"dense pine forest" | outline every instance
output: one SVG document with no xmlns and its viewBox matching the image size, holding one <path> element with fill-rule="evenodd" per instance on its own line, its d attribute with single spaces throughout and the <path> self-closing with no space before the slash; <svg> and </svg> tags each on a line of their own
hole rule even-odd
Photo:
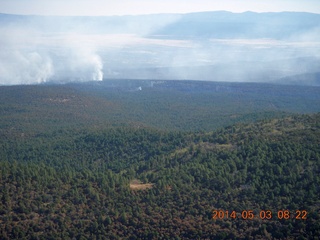
<svg viewBox="0 0 320 240">
<path fill-rule="evenodd" d="M 320 235 L 320 115 L 320 88 L 258 84 L 207 83 L 176 81 L 127 81 L 113 82 L 105 83 L 0 87 L 0 239 L 317 239 Z"/>
</svg>

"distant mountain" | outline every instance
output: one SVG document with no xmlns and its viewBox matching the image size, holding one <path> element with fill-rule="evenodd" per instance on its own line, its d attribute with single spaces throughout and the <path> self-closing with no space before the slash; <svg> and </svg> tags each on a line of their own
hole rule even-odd
<svg viewBox="0 0 320 240">
<path fill-rule="evenodd" d="M 159 27 L 180 18 L 180 14 L 164 14 L 150 15 L 128 16 L 49 16 L 27 15 L 22 15 L 0 14 L 0 25 L 5 26 L 27 26 L 43 32 L 59 33 L 64 32 L 72 33 L 73 32 L 81 33 L 104 34 L 144 34 L 151 31 L 150 28 Z"/>
<path fill-rule="evenodd" d="M 262 13 L 247 12 L 241 13 L 234 13 L 221 11 L 215 12 L 204 12 L 184 14 L 161 14 L 130 16 L 101 16 L 97 17 L 89 16 L 80 17 L 68 16 L 35 16 L 0 14 L 0 25 L 24 25 L 35 27 L 40 30 L 48 32 L 52 32 L 81 31 L 85 33 L 123 33 L 142 34 L 150 36 L 177 38 L 195 37 L 198 38 L 265 38 L 282 39 L 293 38 L 299 35 L 309 33 L 319 29 L 320 18 L 319 14 L 296 12 Z"/>
<path fill-rule="evenodd" d="M 182 37 L 229 38 L 266 38 L 281 39 L 292 38 L 298 35 L 306 33 L 315 30 L 319 28 L 320 18 L 320 14 L 290 12 L 270 13 L 257 13 L 251 12 L 237 13 L 223 12 L 209 12 L 193 13 L 182 15 L 179 20 L 154 33 L 156 35 L 162 35 L 174 37 L 178 36 Z"/>
</svg>

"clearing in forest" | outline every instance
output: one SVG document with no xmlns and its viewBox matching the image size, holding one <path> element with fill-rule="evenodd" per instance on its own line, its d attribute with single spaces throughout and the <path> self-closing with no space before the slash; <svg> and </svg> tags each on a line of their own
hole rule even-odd
<svg viewBox="0 0 320 240">
<path fill-rule="evenodd" d="M 145 183 L 145 184 L 140 181 L 140 180 L 135 179 L 131 181 L 130 182 L 130 189 L 135 190 L 143 190 L 150 189 L 154 186 L 153 185 L 152 183 Z"/>
</svg>

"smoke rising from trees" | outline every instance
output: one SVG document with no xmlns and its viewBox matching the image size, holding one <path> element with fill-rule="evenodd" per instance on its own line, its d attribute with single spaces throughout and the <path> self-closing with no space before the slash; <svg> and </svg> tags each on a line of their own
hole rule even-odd
<svg viewBox="0 0 320 240">
<path fill-rule="evenodd" d="M 25 29 L 13 27 L 0 29 L 2 36 L 1 40 L 0 65 L 0 85 L 33 84 L 49 82 L 63 82 L 63 83 L 75 81 L 99 81 L 103 80 L 103 64 L 101 58 L 91 46 L 79 43 L 76 37 L 69 36 L 61 38 L 53 44 L 47 41 L 50 37 L 44 37 L 43 34 L 32 29 Z"/>
<path fill-rule="evenodd" d="M 34 84 L 48 82 L 56 82 L 61 83 L 85 81 L 99 81 L 112 78 L 161 79 L 182 79 L 243 82 L 247 81 L 264 82 L 272 82 L 292 76 L 319 72 L 320 66 L 320 15 L 304 13 L 255 13 L 249 12 L 236 14 L 228 12 L 207 12 L 203 13 L 146 15 L 142 16 L 86 17 L 55 17 L 10 15 L 0 14 L 1 51 L 0 56 L 0 85 L 25 84 Z"/>
</svg>

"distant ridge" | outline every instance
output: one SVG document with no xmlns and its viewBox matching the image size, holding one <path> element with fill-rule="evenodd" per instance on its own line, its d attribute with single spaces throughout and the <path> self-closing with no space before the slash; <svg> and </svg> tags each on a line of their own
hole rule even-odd
<svg viewBox="0 0 320 240">
<path fill-rule="evenodd" d="M 152 14 L 148 15 L 122 16 L 49 16 L 0 14 L 0 25 L 13 24 L 17 25 L 21 24 L 30 26 L 45 32 L 68 31 L 73 30 L 76 26 L 80 24 L 82 28 L 77 27 L 77 31 L 97 33 L 129 33 L 138 34 L 149 28 L 148 36 L 159 35 L 164 35 L 170 38 L 184 37 L 225 38 L 266 38 L 281 39 L 292 38 L 296 36 L 316 30 L 319 26 L 320 20 L 320 14 L 297 12 L 260 13 L 252 12 L 234 13 L 225 11 L 216 11 L 212 12 L 202 12 L 182 14 Z M 157 26 L 154 31 L 149 29 L 150 25 Z M 141 31 L 137 30 L 136 26 L 140 26 Z"/>
<path fill-rule="evenodd" d="M 300 74 L 292 76 L 285 77 L 278 80 L 277 81 L 278 84 L 297 85 L 313 86 L 317 86 L 320 87 L 320 72 L 316 72 L 314 73 L 308 73 Z"/>
<path fill-rule="evenodd" d="M 320 18 L 320 14 L 315 14 L 299 12 L 262 13 L 248 12 L 241 13 L 221 12 L 201 12 L 199 13 L 192 13 L 183 15 L 180 20 L 169 25 L 154 34 L 157 34 L 171 36 L 179 36 L 190 37 L 194 36 L 198 37 L 219 38 L 263 38 L 284 39 L 293 37 L 299 34 L 313 30 L 319 26 Z"/>
</svg>

